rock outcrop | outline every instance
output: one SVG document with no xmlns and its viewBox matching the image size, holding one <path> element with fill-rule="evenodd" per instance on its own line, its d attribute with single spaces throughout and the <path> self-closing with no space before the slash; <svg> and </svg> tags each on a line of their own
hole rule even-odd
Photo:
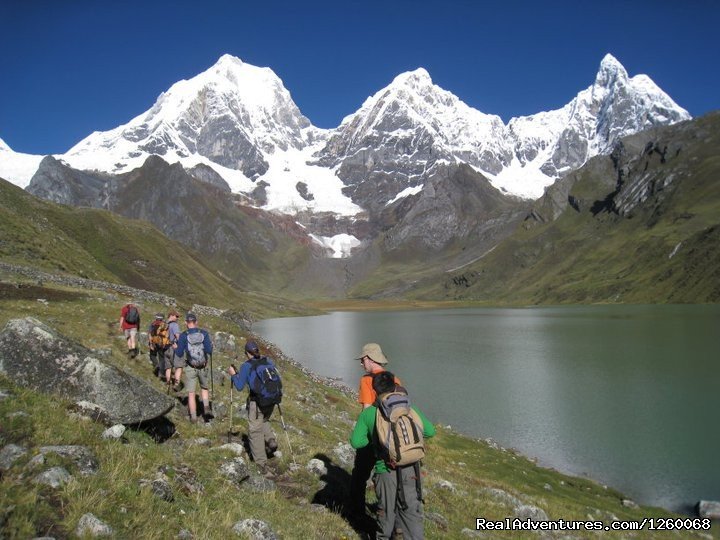
<svg viewBox="0 0 720 540">
<path fill-rule="evenodd" d="M 0 370 L 17 384 L 77 401 L 85 400 L 96 404 L 105 410 L 114 423 L 135 424 L 154 419 L 167 413 L 174 407 L 174 400 L 157 391 L 145 382 L 125 372 L 94 357 L 91 351 L 63 336 L 35 318 L 11 319 L 0 334 Z"/>
</svg>

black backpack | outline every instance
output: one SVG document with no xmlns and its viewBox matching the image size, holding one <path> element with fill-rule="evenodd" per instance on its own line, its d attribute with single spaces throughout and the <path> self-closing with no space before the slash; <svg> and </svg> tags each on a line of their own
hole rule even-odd
<svg viewBox="0 0 720 540">
<path fill-rule="evenodd" d="M 127 311 L 124 319 L 126 323 L 135 325 L 139 323 L 139 312 L 136 306 L 131 305 Z"/>
<path fill-rule="evenodd" d="M 276 368 L 270 364 L 267 357 L 262 357 L 250 360 L 250 370 L 248 382 L 251 398 L 261 407 L 265 407 L 281 403 L 282 397 L 282 381 Z"/>
</svg>

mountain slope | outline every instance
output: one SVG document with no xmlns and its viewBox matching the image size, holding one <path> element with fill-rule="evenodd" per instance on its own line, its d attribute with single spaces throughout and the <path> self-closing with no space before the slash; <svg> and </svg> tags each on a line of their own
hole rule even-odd
<svg viewBox="0 0 720 540">
<path fill-rule="evenodd" d="M 31 193 L 61 202 L 86 203 L 131 218 L 145 220 L 153 224 L 167 236 L 192 249 L 203 257 L 205 262 L 245 288 L 274 291 L 285 285 L 290 278 L 288 270 L 310 255 L 309 242 L 304 232 L 294 222 L 262 213 L 247 207 L 227 193 L 223 187 L 200 181 L 188 174 L 180 164 L 171 165 L 158 157 L 151 157 L 139 168 L 120 176 L 81 173 L 48 156 L 27 189 Z M 56 177 L 65 179 L 61 189 L 53 189 Z"/>
<path fill-rule="evenodd" d="M 208 267 L 197 253 L 166 237 L 156 228 L 145 221 L 129 220 L 104 210 L 83 208 L 71 208 L 38 199 L 0 178 L 0 214 L 1 226 L 0 257 L 3 262 L 29 266 L 53 273 L 58 271 L 92 279 L 124 284 L 133 287 L 161 292 L 188 304 L 195 302 L 210 303 L 226 308 L 242 306 L 248 310 L 266 312 L 269 298 L 263 298 L 240 291 L 237 286 Z M 270 302 L 274 305 L 288 301 L 274 299 Z"/>
<path fill-rule="evenodd" d="M 649 131 L 623 139 L 610 156 L 595 157 L 574 174 L 568 175 L 535 204 L 524 225 L 480 261 L 418 289 L 417 296 L 498 302 L 551 303 L 626 302 L 720 302 L 720 185 L 720 114 L 716 113 L 699 119 Z"/>
</svg>

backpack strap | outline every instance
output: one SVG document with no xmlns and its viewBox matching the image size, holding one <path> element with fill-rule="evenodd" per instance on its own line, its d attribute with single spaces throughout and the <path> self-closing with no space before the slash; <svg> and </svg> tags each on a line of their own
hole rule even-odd
<svg viewBox="0 0 720 540">
<path fill-rule="evenodd" d="M 403 484 L 402 475 L 402 467 L 396 468 L 397 481 L 397 501 L 403 511 L 408 509 L 408 505 L 406 501 Z"/>
<path fill-rule="evenodd" d="M 420 461 L 416 461 L 413 465 L 416 476 L 416 489 L 418 500 L 422 503 L 424 503 L 421 480 Z"/>
</svg>

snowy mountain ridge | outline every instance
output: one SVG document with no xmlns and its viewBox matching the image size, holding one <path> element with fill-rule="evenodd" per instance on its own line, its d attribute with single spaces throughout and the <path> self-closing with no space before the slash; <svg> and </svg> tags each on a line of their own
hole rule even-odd
<svg viewBox="0 0 720 540">
<path fill-rule="evenodd" d="M 423 67 L 397 76 L 392 83 L 369 98 L 334 130 L 317 129 L 302 115 L 287 89 L 271 69 L 252 66 L 225 54 L 211 68 L 193 78 L 174 83 L 147 112 L 110 131 L 93 133 L 58 158 L 76 169 L 121 173 L 137 168 L 153 153 L 171 163 L 180 162 L 188 169 L 201 163 L 215 169 L 236 193 L 262 194 L 256 204 L 264 209 L 288 214 L 328 212 L 350 217 L 370 208 L 381 208 L 421 189 L 430 171 L 438 165 L 466 163 L 488 178 L 497 189 L 524 198 L 538 198 L 549 184 L 597 154 L 609 152 L 619 138 L 651 127 L 686 120 L 691 117 L 645 75 L 631 77 L 613 56 L 605 55 L 593 84 L 561 109 L 511 119 L 506 126 L 498 116 L 486 114 L 470 107 L 453 94 L 435 85 Z M 16 153 L 3 144 L 0 148 L 0 175 L 25 188 L 42 157 Z"/>
</svg>

